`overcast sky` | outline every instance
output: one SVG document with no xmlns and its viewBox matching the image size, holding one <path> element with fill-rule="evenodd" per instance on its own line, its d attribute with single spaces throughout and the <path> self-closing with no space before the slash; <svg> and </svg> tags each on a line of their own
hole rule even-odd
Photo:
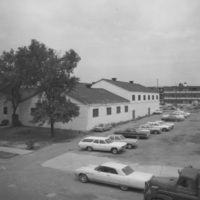
<svg viewBox="0 0 200 200">
<path fill-rule="evenodd" d="M 78 54 L 82 58 L 74 74 L 79 77 L 81 82 L 91 82 L 99 80 L 103 78 L 110 78 L 115 77 L 119 80 L 124 81 L 128 81 L 132 80 L 137 83 L 147 86 L 156 86 L 158 81 L 159 86 L 170 85 L 174 85 L 182 82 L 186 82 L 190 85 L 200 85 L 200 0 L 0 0 L 0 55 L 4 50 L 8 52 L 11 48 L 16 49 L 21 46 L 26 46 L 30 45 L 31 39 L 35 39 L 43 43 L 61 53 L 73 48 Z"/>
</svg>

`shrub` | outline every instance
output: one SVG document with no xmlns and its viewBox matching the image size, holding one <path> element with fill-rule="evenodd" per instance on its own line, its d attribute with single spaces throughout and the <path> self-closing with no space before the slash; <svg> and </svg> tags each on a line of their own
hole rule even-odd
<svg viewBox="0 0 200 200">
<path fill-rule="evenodd" d="M 4 126 L 8 125 L 9 124 L 9 120 L 5 119 L 3 121 L 2 119 L 1 125 Z"/>
<path fill-rule="evenodd" d="M 35 147 L 35 142 L 32 140 L 28 140 L 26 143 L 27 146 L 27 150 L 33 150 Z"/>
</svg>

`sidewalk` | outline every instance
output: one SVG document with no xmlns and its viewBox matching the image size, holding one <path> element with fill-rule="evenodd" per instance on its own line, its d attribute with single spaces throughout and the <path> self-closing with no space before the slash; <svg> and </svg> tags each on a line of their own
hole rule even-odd
<svg viewBox="0 0 200 200">
<path fill-rule="evenodd" d="M 0 146 L 0 151 L 5 152 L 17 154 L 22 155 L 24 155 L 32 152 L 33 151 L 23 149 L 13 148 L 6 147 Z"/>
<path fill-rule="evenodd" d="M 90 164 L 97 165 L 107 162 L 119 162 L 118 160 L 105 157 L 96 157 L 95 154 L 85 155 L 84 156 L 79 154 L 73 153 L 66 153 L 47 161 L 41 164 L 44 168 L 45 167 L 57 169 L 65 171 L 73 171 L 77 168 L 81 167 L 82 165 L 86 165 Z M 137 163 L 126 162 L 127 165 L 131 166 L 134 170 L 154 174 L 152 175 L 163 176 L 178 176 L 178 169 L 182 169 L 181 168 L 169 166 L 149 165 L 141 165 Z"/>
</svg>

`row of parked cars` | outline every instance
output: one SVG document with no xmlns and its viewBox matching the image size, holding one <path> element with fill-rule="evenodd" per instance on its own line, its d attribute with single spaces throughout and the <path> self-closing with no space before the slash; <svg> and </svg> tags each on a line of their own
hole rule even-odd
<svg viewBox="0 0 200 200">
<path fill-rule="evenodd" d="M 190 114 L 191 113 L 180 110 L 176 110 L 172 112 L 167 114 L 164 114 L 161 119 L 164 121 L 177 121 L 181 122 L 179 121 L 184 121 L 185 119 L 186 118 L 190 116 Z"/>
<path fill-rule="evenodd" d="M 128 149 L 136 148 L 138 146 L 139 140 L 140 139 L 147 139 L 149 138 L 151 134 L 160 134 L 164 131 L 169 131 L 174 128 L 174 124 L 172 123 L 166 123 L 162 121 L 157 121 L 153 122 L 148 122 L 145 124 L 140 125 L 139 128 L 127 128 L 124 130 L 119 130 L 115 131 L 112 135 L 109 135 L 105 137 L 99 136 L 89 136 L 84 138 L 80 141 L 78 145 L 80 149 L 84 149 L 90 151 L 96 150 L 99 151 L 108 151 L 114 153 L 112 154 L 116 154 L 122 151 L 127 148 Z"/>
<path fill-rule="evenodd" d="M 174 123 L 167 123 L 161 120 L 152 122 L 148 122 L 139 126 L 138 128 L 128 128 L 124 130 L 119 130 L 115 131 L 112 135 L 104 136 L 106 137 L 98 136 L 89 136 L 84 138 L 80 141 L 78 145 L 80 149 L 84 149 L 88 151 L 98 150 L 99 151 L 107 151 L 116 154 L 125 150 L 126 149 L 131 149 L 136 148 L 141 140 L 138 139 L 148 139 L 151 134 L 159 134 L 165 131 L 171 131 L 174 127 Z M 83 166 L 75 170 L 75 173 L 78 177 L 81 182 L 85 183 L 89 181 L 101 182 L 104 183 L 119 186 L 121 190 L 128 190 L 128 188 L 132 188 L 143 189 L 145 188 L 145 182 L 148 182 L 153 176 L 153 174 L 140 172 L 133 170 L 129 165 L 116 162 L 107 162 L 100 165 L 91 165 Z"/>
</svg>

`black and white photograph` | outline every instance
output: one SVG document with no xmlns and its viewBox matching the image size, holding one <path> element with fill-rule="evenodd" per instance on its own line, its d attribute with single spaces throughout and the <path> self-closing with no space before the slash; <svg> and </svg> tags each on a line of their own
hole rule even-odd
<svg viewBox="0 0 200 200">
<path fill-rule="evenodd" d="M 200 0 L 56 0 L 0 0 L 0 189 L 0 200 L 189 200 L 200 200 L 200 37 Z"/>
</svg>

